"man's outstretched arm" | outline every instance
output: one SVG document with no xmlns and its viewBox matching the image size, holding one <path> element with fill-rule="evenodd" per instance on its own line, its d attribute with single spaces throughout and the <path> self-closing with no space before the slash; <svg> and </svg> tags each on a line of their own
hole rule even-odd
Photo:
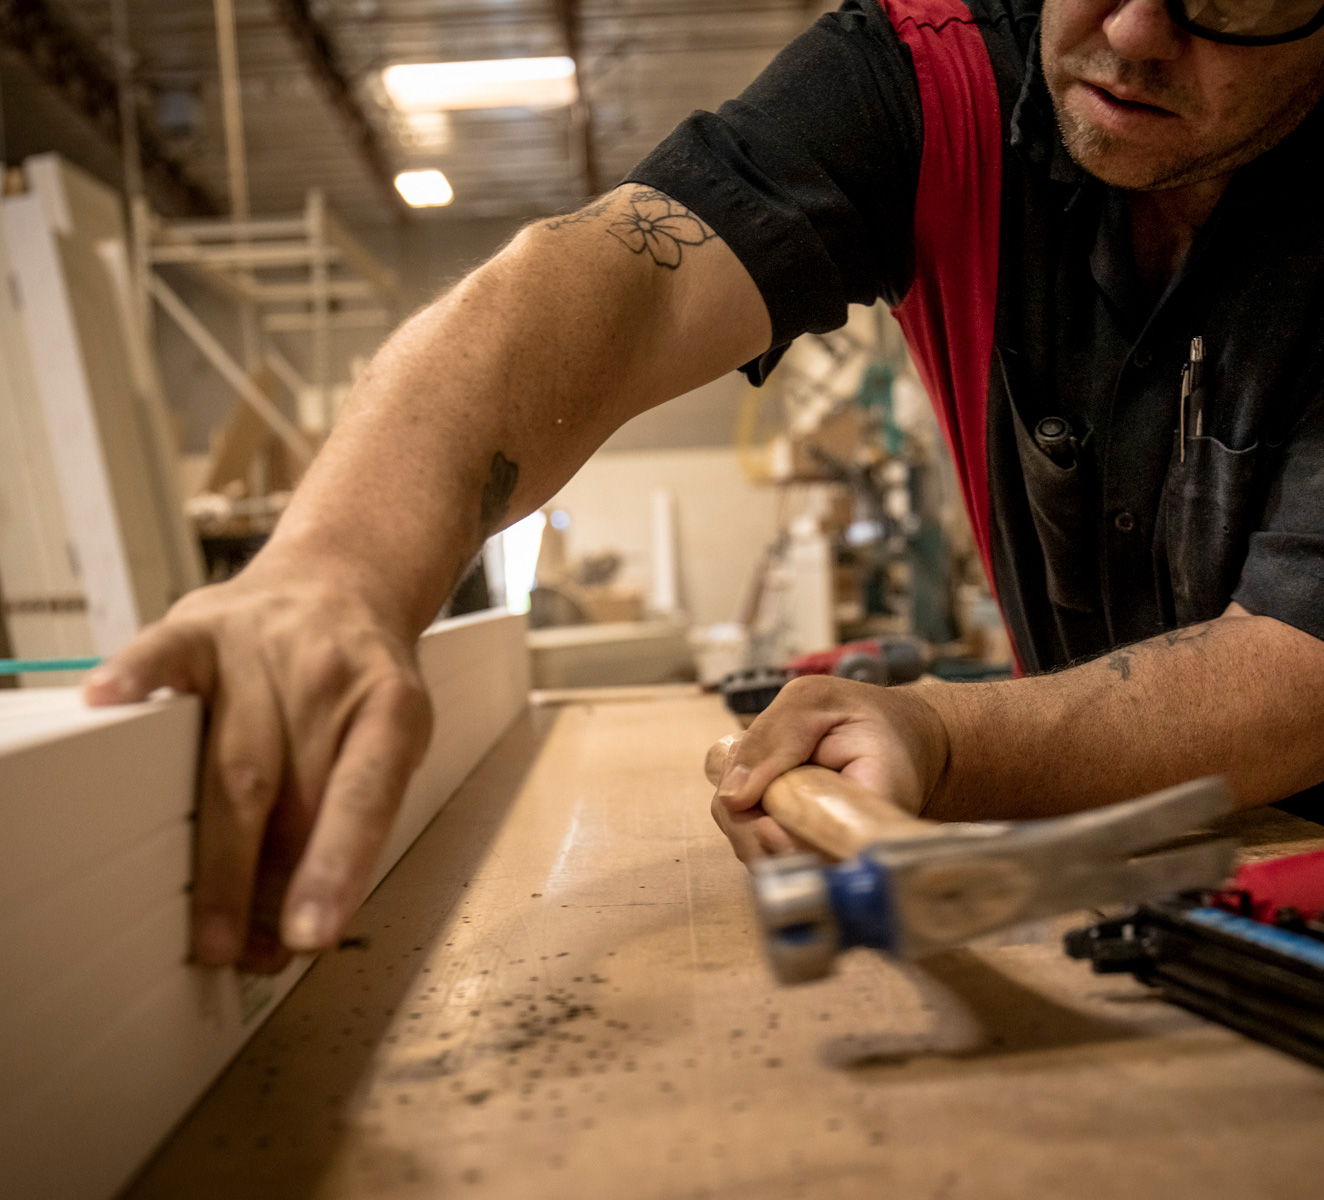
<svg viewBox="0 0 1324 1200">
<path fill-rule="evenodd" d="M 908 810 L 941 820 L 1042 817 L 1108 804 L 1198 776 L 1224 774 L 1244 807 L 1274 802 L 1324 779 L 1324 642 L 1287 625 L 1232 605 L 1220 618 L 1127 647 L 1061 672 L 1003 682 L 960 684 L 934 683 L 889 690 L 823 676 L 793 681 L 751 727 L 733 753 L 714 803 L 714 814 L 745 861 L 791 848 L 791 840 L 756 806 L 770 780 L 803 761 L 844 771 Z"/>
<path fill-rule="evenodd" d="M 277 969 L 293 951 L 331 945 L 358 903 L 407 781 L 427 744 L 431 714 L 415 668 L 414 644 L 487 536 L 534 509 L 556 492 L 603 440 L 631 416 L 729 371 L 767 348 L 771 327 L 758 290 L 731 251 L 698 219 L 652 189 L 628 184 L 578 213 L 532 225 L 488 263 L 395 332 L 357 383 L 344 415 L 264 550 L 233 582 L 192 593 L 87 681 L 90 703 L 133 701 L 164 685 L 201 694 L 210 709 L 193 890 L 193 955 L 202 963 Z"/>
</svg>

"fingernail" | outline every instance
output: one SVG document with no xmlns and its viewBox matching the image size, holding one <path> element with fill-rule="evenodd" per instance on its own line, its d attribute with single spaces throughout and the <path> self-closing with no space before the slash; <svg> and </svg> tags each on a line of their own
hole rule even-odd
<svg viewBox="0 0 1324 1200">
<path fill-rule="evenodd" d="M 307 953 L 322 949 L 329 939 L 331 931 L 331 914 L 318 902 L 306 901 L 297 906 L 286 923 L 283 940 L 288 948 L 296 952 Z"/>
<path fill-rule="evenodd" d="M 229 918 L 219 914 L 211 914 L 201 918 L 195 929 L 192 956 L 194 962 L 206 966 L 224 966 L 234 961 L 240 950 L 238 932 Z"/>
<path fill-rule="evenodd" d="M 92 689 L 109 689 L 119 694 L 122 690 L 122 682 L 117 673 L 107 668 L 98 668 L 87 675 L 84 680 L 85 687 Z"/>
<path fill-rule="evenodd" d="M 724 801 L 732 800 L 742 791 L 750 776 L 750 771 L 748 767 L 742 764 L 732 765 L 724 774 L 718 788 L 718 797 Z"/>
</svg>

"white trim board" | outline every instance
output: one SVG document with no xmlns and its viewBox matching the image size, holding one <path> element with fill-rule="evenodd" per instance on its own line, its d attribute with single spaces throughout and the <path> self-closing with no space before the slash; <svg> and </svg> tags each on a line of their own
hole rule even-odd
<svg viewBox="0 0 1324 1200">
<path fill-rule="evenodd" d="M 301 959 L 274 978 L 259 978 L 189 967 L 183 961 L 187 940 L 188 825 L 198 749 L 198 703 L 184 696 L 111 710 L 86 711 L 72 688 L 0 694 L 0 814 L 7 833 L 0 843 L 0 1068 L 0 1150 L 6 1193 L 34 1200 L 103 1200 L 119 1191 L 310 965 Z M 526 706 L 529 679 L 524 617 L 492 612 L 438 623 L 420 641 L 419 660 L 437 715 L 431 746 L 408 790 L 373 882 L 374 888 Z"/>
<path fill-rule="evenodd" d="M 115 193 L 55 155 L 41 155 L 23 163 L 29 191 L 0 201 L 0 226 L 5 240 L 10 301 L 3 314 L 12 328 L 5 340 L 24 346 L 28 363 L 16 383 L 24 387 L 23 406 L 29 410 L 35 396 L 44 426 L 45 446 L 33 452 L 49 463 L 65 520 L 73 569 L 87 602 L 86 622 L 97 654 L 113 654 L 143 625 L 161 616 L 175 599 L 202 582 L 201 556 L 185 517 L 164 404 L 132 297 L 128 296 L 127 253 L 119 200 Z M 22 594 L 32 586 L 24 579 L 6 589 Z M 28 504 L 50 499 L 48 486 Z"/>
<path fill-rule="evenodd" d="M 0 215 L 0 577 L 7 609 L 6 623 L 16 658 L 71 658 L 92 656 L 94 649 L 87 613 L 76 604 L 84 598 L 82 582 L 75 571 L 71 541 L 55 476 L 54 460 L 33 375 L 34 370 L 12 282 L 3 219 Z M 74 602 L 55 611 L 55 598 L 66 598 Z M 45 680 L 46 684 L 71 682 L 71 676 Z"/>
</svg>

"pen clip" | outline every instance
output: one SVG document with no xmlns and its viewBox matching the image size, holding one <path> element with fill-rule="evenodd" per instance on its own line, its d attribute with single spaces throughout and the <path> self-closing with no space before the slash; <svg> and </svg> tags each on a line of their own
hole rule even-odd
<svg viewBox="0 0 1324 1200">
<path fill-rule="evenodd" d="M 1187 406 L 1190 393 L 1191 373 L 1191 364 L 1189 360 L 1182 366 L 1179 405 L 1179 462 L 1184 463 L 1185 459 L 1186 439 L 1186 420 Z"/>
<path fill-rule="evenodd" d="M 1179 462 L 1184 463 L 1186 450 L 1188 409 L 1193 395 L 1200 386 L 1204 355 L 1204 344 L 1202 336 L 1197 335 L 1191 339 L 1187 358 L 1182 368 L 1180 390 L 1179 415 Z M 1203 435 L 1203 413 L 1201 405 L 1194 414 L 1194 435 L 1198 437 Z"/>
<path fill-rule="evenodd" d="M 1190 349 L 1190 366 L 1188 392 L 1188 398 L 1195 402 L 1190 405 L 1193 416 L 1193 427 L 1194 437 L 1203 437 L 1203 408 L 1202 397 L 1197 394 L 1202 384 L 1204 356 L 1204 342 L 1202 336 L 1198 335 L 1192 338 Z"/>
</svg>

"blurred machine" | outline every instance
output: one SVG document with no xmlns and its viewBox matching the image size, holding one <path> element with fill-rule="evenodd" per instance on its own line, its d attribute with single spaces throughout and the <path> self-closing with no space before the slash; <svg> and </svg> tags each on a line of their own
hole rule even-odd
<svg viewBox="0 0 1324 1200">
<path fill-rule="evenodd" d="M 979 565 L 936 424 L 892 322 L 884 315 L 859 311 L 842 331 L 798 340 L 779 367 L 781 420 L 772 421 L 752 391 L 741 424 L 740 441 L 746 472 L 754 481 L 779 489 L 783 516 L 779 533 L 756 569 L 740 619 L 749 632 L 748 669 L 785 668 L 795 673 L 821 669 L 874 682 L 897 682 L 919 675 L 912 663 L 952 658 L 1005 666 L 1012 656 Z M 809 666 L 804 656 L 831 654 L 831 665 Z M 760 442 L 760 424 L 772 426 L 771 436 Z"/>
</svg>

